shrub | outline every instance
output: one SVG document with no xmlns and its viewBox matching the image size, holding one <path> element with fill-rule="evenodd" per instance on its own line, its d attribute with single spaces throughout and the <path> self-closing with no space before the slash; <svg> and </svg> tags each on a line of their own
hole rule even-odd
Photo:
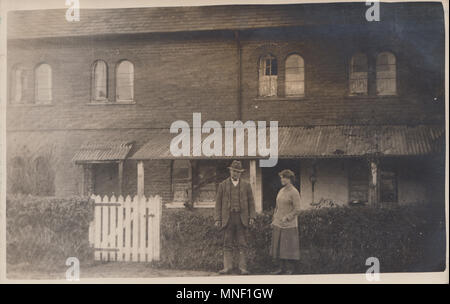
<svg viewBox="0 0 450 304">
<path fill-rule="evenodd" d="M 54 265 L 64 265 L 66 259 L 73 256 L 81 260 L 93 260 L 93 255 L 89 245 L 88 234 L 89 224 L 93 217 L 93 205 L 89 198 L 73 197 L 66 198 L 44 197 L 38 197 L 26 195 L 7 196 L 7 260 L 9 264 L 24 263 L 36 265 L 43 265 L 47 267 Z"/>
<path fill-rule="evenodd" d="M 8 192 L 15 194 L 29 194 L 39 196 L 49 196 L 54 194 L 55 190 L 54 180 L 55 178 L 55 173 L 52 165 L 54 162 L 53 155 L 51 146 L 47 152 L 37 156 L 31 152 L 25 145 L 17 152 L 17 156 L 12 159 L 8 164 L 8 183 L 9 187 Z"/>
<path fill-rule="evenodd" d="M 298 272 L 307 274 L 330 273 L 364 273 L 368 267 L 364 263 L 369 256 L 380 259 L 381 272 L 425 271 L 443 271 L 445 267 L 445 225 L 444 210 L 427 206 L 398 206 L 390 208 L 376 208 L 365 206 L 325 208 L 303 211 L 299 217 L 299 228 L 301 259 L 297 265 Z M 214 227 L 212 214 L 203 214 L 197 210 L 164 210 L 162 222 L 162 242 L 161 265 L 169 268 L 216 271 L 222 267 L 222 234 Z M 271 239 L 271 213 L 266 213 L 258 216 L 255 224 L 249 231 L 249 266 L 255 273 L 266 273 L 272 269 L 272 260 L 268 253 Z"/>
</svg>

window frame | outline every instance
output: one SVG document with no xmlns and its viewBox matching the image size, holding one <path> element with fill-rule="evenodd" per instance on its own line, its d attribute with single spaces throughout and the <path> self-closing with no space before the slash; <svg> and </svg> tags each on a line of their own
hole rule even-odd
<svg viewBox="0 0 450 304">
<path fill-rule="evenodd" d="M 19 63 L 19 64 L 14 65 L 10 73 L 9 99 L 9 104 L 12 105 L 22 105 L 27 104 L 27 97 L 26 93 L 28 84 L 28 78 L 27 71 L 23 65 Z M 15 96 L 17 85 L 17 79 L 16 74 L 19 70 L 23 72 L 21 79 L 21 98 L 19 102 L 16 101 L 16 94 Z"/>
<path fill-rule="evenodd" d="M 376 54 L 375 63 L 375 80 L 376 96 L 384 97 L 385 96 L 389 97 L 390 96 L 397 96 L 398 94 L 398 62 L 396 54 L 388 50 L 384 51 L 382 51 Z M 390 72 L 394 73 L 394 77 L 389 78 L 383 77 L 379 77 L 379 70 L 378 68 L 381 64 L 378 63 L 379 58 L 382 54 L 386 54 L 391 55 L 394 60 L 393 64 L 384 64 L 388 66 L 392 65 L 394 66 L 394 70 L 388 72 Z M 390 79 L 395 81 L 394 92 L 383 93 L 380 93 L 379 88 L 379 79 Z"/>
<path fill-rule="evenodd" d="M 304 98 L 306 95 L 306 66 L 304 57 L 300 54 L 296 52 L 292 52 L 294 53 L 290 53 L 285 57 L 284 64 L 284 96 L 287 98 Z M 288 94 L 287 91 L 288 86 L 287 85 L 287 73 L 288 69 L 287 64 L 288 58 L 295 56 L 296 56 L 300 58 L 303 64 L 302 68 L 303 72 L 303 81 L 302 79 L 303 85 L 303 93 L 301 94 Z"/>
<path fill-rule="evenodd" d="M 380 190 L 379 200 L 381 204 L 386 205 L 390 204 L 394 205 L 399 203 L 398 198 L 399 198 L 398 181 L 398 173 L 396 168 L 392 166 L 382 166 L 384 165 L 380 166 L 379 187 L 380 187 L 379 192 Z M 385 193 L 389 192 L 389 189 L 385 189 L 383 186 L 385 182 L 390 181 L 392 182 L 393 192 L 393 200 L 383 200 L 383 193 Z M 390 175 L 387 178 L 386 175 Z"/>
<path fill-rule="evenodd" d="M 180 204 L 188 203 L 188 200 L 192 198 L 189 197 L 190 194 L 192 197 L 192 193 L 189 194 L 189 191 L 192 192 L 192 165 L 190 160 L 186 159 L 176 159 L 171 161 L 171 190 L 172 200 L 173 204 L 177 204 L 182 205 Z M 186 201 L 178 200 L 176 196 L 180 186 L 184 186 L 186 192 Z M 176 176 L 176 169 L 187 169 L 187 176 L 182 177 Z"/>
<path fill-rule="evenodd" d="M 34 104 L 37 105 L 44 105 L 42 106 L 54 104 L 53 103 L 53 69 L 51 65 L 49 63 L 45 62 L 40 62 L 34 69 Z M 39 99 L 39 87 L 38 83 L 39 81 L 37 75 L 38 71 L 44 66 L 47 66 L 49 69 L 49 75 L 47 75 L 49 78 L 50 87 L 45 89 L 49 90 L 50 94 L 49 93 L 50 99 L 43 100 Z"/>
<path fill-rule="evenodd" d="M 369 94 L 370 74 L 370 70 L 369 57 L 366 53 L 362 52 L 358 52 L 353 54 L 350 58 L 349 65 L 348 64 L 349 69 L 348 78 L 348 95 L 351 96 L 368 96 Z M 357 80 L 351 77 L 355 74 L 353 73 L 365 73 L 366 75 L 365 79 L 366 83 L 366 85 L 365 83 L 366 88 L 365 92 L 360 93 L 352 91 L 352 81 L 353 81 Z M 366 62 L 366 71 L 364 72 L 355 72 L 353 71 L 354 65 L 353 63 L 356 56 L 357 56 L 362 54 L 365 58 Z"/>
<path fill-rule="evenodd" d="M 98 59 L 93 62 L 93 63 L 91 67 L 91 103 L 108 103 L 109 101 L 109 67 L 106 61 L 102 59 Z M 97 91 L 96 80 L 96 71 L 97 65 L 101 62 L 105 64 L 106 73 L 105 71 L 105 81 L 106 97 L 102 98 L 96 98 Z"/>
<path fill-rule="evenodd" d="M 122 59 L 117 62 L 115 69 L 115 99 L 116 103 L 123 103 L 127 104 L 128 103 L 134 103 L 135 101 L 134 90 L 135 74 L 134 63 L 131 61 L 127 59 Z M 127 61 L 130 65 L 131 63 L 132 71 L 132 79 L 131 99 L 120 99 L 118 95 L 119 91 L 119 85 L 118 71 L 121 65 L 125 63 Z"/>
<path fill-rule="evenodd" d="M 275 98 L 279 96 L 278 93 L 279 65 L 277 57 L 271 53 L 267 53 L 259 57 L 258 64 L 258 97 L 263 98 Z M 268 94 L 262 94 L 263 88 L 263 81 L 268 83 Z M 270 71 L 270 75 L 266 75 L 267 67 L 266 63 L 269 58 L 271 60 Z M 275 60 L 276 64 L 276 74 L 274 75 L 271 73 L 273 72 L 272 68 L 273 66 L 272 61 Z"/>
</svg>

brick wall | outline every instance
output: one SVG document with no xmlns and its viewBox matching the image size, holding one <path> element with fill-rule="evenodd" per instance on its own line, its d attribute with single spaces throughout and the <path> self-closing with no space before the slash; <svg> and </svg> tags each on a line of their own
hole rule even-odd
<svg viewBox="0 0 450 304">
<path fill-rule="evenodd" d="M 48 62 L 53 68 L 53 104 L 49 106 L 11 106 L 8 110 L 8 129 L 83 129 L 126 128 L 168 128 L 172 122 L 178 119 L 188 120 L 192 118 L 192 112 L 201 111 L 204 119 L 213 119 L 221 121 L 235 118 L 237 111 L 237 67 L 235 42 L 217 33 L 216 37 L 202 36 L 196 38 L 180 36 L 161 37 L 152 35 L 129 38 L 104 39 L 100 40 L 88 39 L 70 39 L 47 42 L 27 41 L 23 44 L 10 47 L 8 56 L 10 69 L 19 63 L 24 66 L 30 76 L 28 82 L 27 99 L 33 100 L 33 69 L 39 62 Z M 106 60 L 109 68 L 109 99 L 114 100 L 115 90 L 114 72 L 116 63 L 120 60 L 127 59 L 134 63 L 134 93 L 136 105 L 90 105 L 91 69 L 93 62 L 98 59 Z"/>
<path fill-rule="evenodd" d="M 424 31 L 424 37 L 419 37 L 417 32 L 403 30 L 401 33 L 390 28 L 376 28 L 360 32 L 350 27 L 333 30 L 325 27 L 308 31 L 300 28 L 289 32 L 283 30 L 259 31 L 242 39 L 243 87 L 243 119 L 266 120 L 278 120 L 280 125 L 324 125 L 357 124 L 402 124 L 443 121 L 444 117 L 443 73 L 442 66 L 444 59 L 442 35 L 438 31 L 433 34 Z M 349 65 L 351 56 L 359 51 L 367 54 L 369 61 L 369 93 L 375 89 L 375 56 L 382 51 L 391 51 L 397 57 L 397 96 L 386 96 L 380 97 L 370 93 L 367 97 L 349 97 Z M 284 59 L 293 52 L 303 56 L 305 64 L 305 98 L 284 98 Z M 278 98 L 258 98 L 258 61 L 261 56 L 270 53 L 278 58 Z"/>
<path fill-rule="evenodd" d="M 157 128 L 169 128 L 172 122 L 179 119 L 190 121 L 194 112 L 201 112 L 203 121 L 210 119 L 221 121 L 239 119 L 239 95 L 241 99 L 242 120 L 279 120 L 280 125 L 351 124 L 379 123 L 408 124 L 443 121 L 443 56 L 442 35 L 434 26 L 420 30 L 374 28 L 366 33 L 363 28 L 353 32 L 348 29 L 319 26 L 281 30 L 266 30 L 245 31 L 241 33 L 242 87 L 238 95 L 238 50 L 232 31 L 219 32 L 110 36 L 99 36 L 18 41 L 10 41 L 8 47 L 8 70 L 19 63 L 29 72 L 26 99 L 33 100 L 33 69 L 41 62 L 49 63 L 53 69 L 53 104 L 48 106 L 25 105 L 7 107 L 8 159 L 20 154 L 25 145 L 36 157 L 49 150 L 53 151 L 56 195 L 78 194 L 81 187 L 81 170 L 70 161 L 75 151 L 87 140 L 135 140 L 137 149 L 149 140 L 151 131 Z M 372 57 L 385 49 L 397 54 L 398 70 L 398 97 L 348 98 L 348 62 L 354 52 L 363 51 Z M 283 61 L 289 53 L 298 52 L 305 60 L 306 95 L 303 99 L 283 99 L 265 100 L 257 97 L 258 59 L 268 51 L 279 57 L 279 95 L 283 96 Z M 115 91 L 114 68 L 118 60 L 127 59 L 134 63 L 135 71 L 134 95 L 136 104 L 126 105 L 90 105 L 91 65 L 98 59 L 106 60 L 109 67 L 109 99 L 114 100 Z M 146 193 L 161 193 L 165 200 L 171 199 L 170 178 L 170 161 L 146 162 Z M 132 194 L 136 186 L 136 163 L 128 162 L 124 169 L 124 188 Z"/>
<path fill-rule="evenodd" d="M 242 68 L 242 120 L 278 120 L 280 125 L 303 125 L 389 123 L 404 124 L 443 121 L 443 65 L 444 57 L 441 32 L 431 34 L 437 27 L 401 31 L 386 27 L 361 30 L 356 33 L 350 31 L 351 27 L 335 29 L 328 27 L 322 27 L 248 31 L 241 34 Z M 26 94 L 28 101 L 33 99 L 33 69 L 38 63 L 47 62 L 53 67 L 53 106 L 21 106 L 8 108 L 8 129 L 32 130 L 41 129 L 168 128 L 176 119 L 191 120 L 193 112 L 202 112 L 203 121 L 210 119 L 221 121 L 239 119 L 238 75 L 238 54 L 236 42 L 230 31 L 198 34 L 135 35 L 110 37 L 68 38 L 64 39 L 17 41 L 10 43 L 8 57 L 9 70 L 20 63 L 28 72 L 28 89 Z M 397 57 L 398 96 L 392 97 L 369 96 L 364 98 L 348 96 L 348 68 L 351 55 L 357 52 L 365 52 L 369 57 L 369 63 L 374 67 L 374 58 L 380 51 L 392 51 Z M 91 67 L 96 59 L 105 59 L 109 68 L 109 99 L 114 101 L 115 91 L 114 69 L 118 60 L 127 59 L 134 63 L 135 71 L 134 93 L 136 105 L 90 105 Z M 305 99 L 284 99 L 284 60 L 287 55 L 295 52 L 303 56 L 305 63 Z M 258 97 L 258 61 L 261 55 L 271 53 L 279 59 L 278 91 L 280 98 L 269 100 Z M 372 88 L 375 79 L 373 71 L 370 76 Z"/>
</svg>

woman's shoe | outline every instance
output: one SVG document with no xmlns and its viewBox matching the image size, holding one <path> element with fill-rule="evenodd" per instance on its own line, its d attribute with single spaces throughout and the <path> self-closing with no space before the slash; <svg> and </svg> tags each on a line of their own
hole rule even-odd
<svg viewBox="0 0 450 304">
<path fill-rule="evenodd" d="M 295 272 L 296 266 L 294 261 L 288 261 L 284 262 L 286 263 L 285 265 L 286 269 L 285 274 L 288 275 L 293 275 Z"/>
<path fill-rule="evenodd" d="M 292 270 L 288 270 L 283 273 L 286 275 L 293 275 L 294 273 L 294 271 Z"/>
<path fill-rule="evenodd" d="M 244 269 L 238 269 L 240 270 L 240 274 L 243 275 L 250 275 L 250 272 L 248 270 Z"/>
<path fill-rule="evenodd" d="M 273 275 L 278 275 L 283 274 L 283 270 L 280 268 L 278 269 L 277 269 L 269 274 Z"/>
</svg>

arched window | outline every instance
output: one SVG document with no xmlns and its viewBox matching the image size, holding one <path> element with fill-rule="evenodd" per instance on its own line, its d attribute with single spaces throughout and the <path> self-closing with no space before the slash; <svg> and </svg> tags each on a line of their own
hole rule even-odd
<svg viewBox="0 0 450 304">
<path fill-rule="evenodd" d="M 285 62 L 285 92 L 286 96 L 304 96 L 305 90 L 304 64 L 303 58 L 300 55 L 295 54 L 288 56 Z"/>
<path fill-rule="evenodd" d="M 10 98 L 11 104 L 21 104 L 25 103 L 25 90 L 27 85 L 26 81 L 27 81 L 26 71 L 25 70 L 22 66 L 18 65 L 13 68 L 11 75 L 11 85 Z"/>
<path fill-rule="evenodd" d="M 116 101 L 132 101 L 134 98 L 134 65 L 130 61 L 124 60 L 119 63 L 116 69 Z"/>
<path fill-rule="evenodd" d="M 35 70 L 35 102 L 38 104 L 47 104 L 51 103 L 52 99 L 52 70 L 49 64 L 44 64 L 39 65 Z"/>
<path fill-rule="evenodd" d="M 366 54 L 359 53 L 354 55 L 351 59 L 350 65 L 349 84 L 350 95 L 360 95 L 364 94 L 365 96 L 368 92 L 368 62 Z"/>
<path fill-rule="evenodd" d="M 394 95 L 397 93 L 396 82 L 396 58 L 392 53 L 388 52 L 383 52 L 378 54 L 376 62 L 376 71 L 377 95 Z"/>
<path fill-rule="evenodd" d="M 266 97 L 273 96 L 277 96 L 277 81 L 278 69 L 277 60 L 275 56 L 269 55 L 261 57 L 259 64 L 259 96 Z"/>
<path fill-rule="evenodd" d="M 93 64 L 92 75 L 92 90 L 91 95 L 93 101 L 103 101 L 107 100 L 108 96 L 107 88 L 108 74 L 108 70 L 106 62 L 102 60 L 98 60 Z"/>
</svg>

